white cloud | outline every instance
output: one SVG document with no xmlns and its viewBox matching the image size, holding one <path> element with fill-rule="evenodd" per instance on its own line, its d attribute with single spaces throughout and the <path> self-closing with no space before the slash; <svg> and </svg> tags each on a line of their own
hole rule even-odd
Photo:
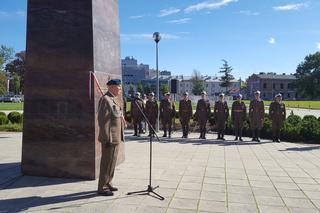
<svg viewBox="0 0 320 213">
<path fill-rule="evenodd" d="M 159 15 L 157 16 L 162 17 L 167 16 L 178 13 L 182 10 L 172 7 L 170 8 L 169 8 L 161 10 Z"/>
<path fill-rule="evenodd" d="M 133 16 L 130 16 L 129 19 L 140 19 L 145 17 L 145 15 L 137 15 Z"/>
<path fill-rule="evenodd" d="M 308 4 L 306 3 L 299 3 L 295 4 L 290 4 L 277 6 L 273 7 L 274 10 L 279 11 L 285 11 L 300 10 L 300 9 L 308 7 Z"/>
<path fill-rule="evenodd" d="M 267 41 L 271 44 L 275 44 L 276 42 L 275 38 L 272 37 Z"/>
<path fill-rule="evenodd" d="M 204 10 L 209 10 L 218 9 L 229 4 L 234 2 L 238 2 L 238 0 L 224 0 L 214 1 L 210 0 L 212 1 L 205 1 L 197 4 L 191 5 L 184 10 L 184 11 L 188 13 L 190 12 Z"/>
<path fill-rule="evenodd" d="M 261 14 L 259 12 L 255 12 L 247 10 L 243 10 L 239 11 L 239 14 L 250 16 L 257 16 Z"/>
<path fill-rule="evenodd" d="M 191 21 L 191 18 L 181 18 L 183 19 L 178 19 L 169 21 L 167 22 L 174 24 L 185 24 Z"/>
<path fill-rule="evenodd" d="M 143 34 L 121 34 L 121 38 L 125 40 L 142 39 L 148 39 L 153 40 L 153 34 L 141 33 Z M 163 33 L 165 34 L 161 34 L 162 39 L 172 40 L 179 39 L 182 37 L 173 34 L 169 34 Z"/>
<path fill-rule="evenodd" d="M 316 44 L 318 49 L 320 49 L 320 42 L 317 42 Z"/>
</svg>

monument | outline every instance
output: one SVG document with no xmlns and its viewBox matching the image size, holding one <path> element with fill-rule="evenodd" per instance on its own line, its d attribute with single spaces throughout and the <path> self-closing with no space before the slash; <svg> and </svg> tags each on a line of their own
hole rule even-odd
<svg viewBox="0 0 320 213">
<path fill-rule="evenodd" d="M 27 68 L 25 76 L 25 90 L 24 123 L 22 155 L 22 172 L 27 175 L 74 178 L 94 179 L 98 177 L 101 151 L 100 144 L 97 139 L 98 131 L 96 116 L 98 101 L 101 96 L 101 91 L 98 85 L 102 86 L 102 91 L 105 92 L 105 82 L 111 78 L 121 78 L 118 0 L 28 0 L 27 33 Z"/>
</svg>

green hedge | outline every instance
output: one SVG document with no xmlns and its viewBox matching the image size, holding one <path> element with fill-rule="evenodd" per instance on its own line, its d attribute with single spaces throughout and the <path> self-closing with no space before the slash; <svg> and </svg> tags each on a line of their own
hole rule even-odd
<svg viewBox="0 0 320 213">
<path fill-rule="evenodd" d="M 8 123 L 9 119 L 8 121 L 7 115 L 3 112 L 0 112 L 0 125 L 4 125 Z"/>
<path fill-rule="evenodd" d="M 17 112 L 10 112 L 8 115 L 8 117 L 9 121 L 13 124 L 21 124 L 23 121 L 23 115 L 21 113 Z"/>
</svg>

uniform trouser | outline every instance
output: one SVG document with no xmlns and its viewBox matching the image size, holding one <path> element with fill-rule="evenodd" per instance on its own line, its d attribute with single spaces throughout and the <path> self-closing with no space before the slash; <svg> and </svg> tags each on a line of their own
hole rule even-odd
<svg viewBox="0 0 320 213">
<path fill-rule="evenodd" d="M 137 133 L 138 135 L 138 129 L 140 134 L 142 131 L 142 124 L 141 126 L 142 119 L 133 119 L 134 131 L 135 136 Z"/>
<path fill-rule="evenodd" d="M 283 122 L 281 121 L 273 120 L 272 123 L 272 129 L 273 139 L 280 139 L 280 132 L 283 125 Z"/>
<path fill-rule="evenodd" d="M 217 128 L 218 134 L 220 134 L 224 135 L 224 134 L 226 127 L 226 121 L 223 119 L 218 119 L 217 122 Z"/>
<path fill-rule="evenodd" d="M 234 120 L 235 135 L 236 137 L 240 137 L 240 138 L 242 137 L 243 125 L 243 120 Z"/>
<path fill-rule="evenodd" d="M 100 173 L 98 186 L 98 190 L 99 192 L 110 191 L 110 187 L 113 178 L 117 160 L 119 145 L 117 144 L 113 144 L 107 145 L 104 143 L 102 143 L 102 150 L 101 148 L 102 153 L 100 167 Z"/>
<path fill-rule="evenodd" d="M 182 127 L 184 137 L 185 136 L 187 136 L 189 132 L 189 119 L 182 119 L 180 120 Z"/>
<path fill-rule="evenodd" d="M 156 121 L 156 120 L 149 119 L 149 121 L 151 125 L 153 128 L 154 129 L 155 129 Z M 154 133 L 151 127 L 150 126 L 149 124 L 149 134 L 154 134 Z"/>
<path fill-rule="evenodd" d="M 260 133 L 263 126 L 263 121 L 255 120 L 251 120 L 250 123 L 251 128 L 252 132 L 252 138 L 258 138 L 260 137 Z"/>
<path fill-rule="evenodd" d="M 206 130 L 207 132 L 206 127 L 206 122 L 204 123 L 199 123 L 200 129 L 200 137 L 203 138 L 206 136 Z"/>
<path fill-rule="evenodd" d="M 165 136 L 167 133 L 167 129 L 169 133 L 169 135 L 171 135 L 172 127 L 172 120 L 164 120 L 166 121 L 162 121 L 162 124 Z"/>
</svg>

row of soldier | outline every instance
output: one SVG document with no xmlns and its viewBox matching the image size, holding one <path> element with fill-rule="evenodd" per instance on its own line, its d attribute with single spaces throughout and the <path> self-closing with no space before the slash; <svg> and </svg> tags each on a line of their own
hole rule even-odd
<svg viewBox="0 0 320 213">
<path fill-rule="evenodd" d="M 140 109 L 145 113 L 154 130 L 159 113 L 164 133 L 163 137 L 171 137 L 173 120 L 176 114 L 175 104 L 171 97 L 171 93 L 166 93 L 164 98 L 160 103 L 159 109 L 153 93 L 149 93 L 147 101 L 144 101 L 141 97 L 140 93 L 136 93 L 136 95 L 132 101 L 131 106 L 131 116 L 134 128 L 134 136 L 140 136 L 141 131 L 139 131 L 143 120 L 143 116 Z M 206 127 L 210 117 L 211 111 L 211 107 L 205 91 L 202 91 L 201 98 L 198 102 L 193 116 L 192 103 L 189 97 L 188 93 L 184 93 L 182 100 L 180 100 L 178 111 L 183 133 L 183 138 L 188 138 L 191 117 L 195 120 L 199 126 L 200 132 L 200 139 L 206 139 Z M 265 108 L 263 100 L 260 97 L 260 91 L 256 91 L 254 94 L 255 98 L 250 102 L 249 109 L 249 119 L 252 132 L 252 141 L 260 142 L 260 132 L 263 127 L 265 112 Z M 277 94 L 274 102 L 272 102 L 269 108 L 269 116 L 272 122 L 273 142 L 280 142 L 280 130 L 286 117 L 286 110 L 281 94 Z M 229 108 L 227 103 L 225 100 L 225 96 L 222 92 L 219 96 L 219 100 L 215 102 L 213 109 L 214 117 L 218 135 L 217 139 L 221 140 L 225 140 L 224 136 L 229 115 Z M 243 141 L 242 136 L 242 131 L 247 115 L 247 108 L 245 104 L 242 100 L 242 95 L 238 93 L 236 100 L 233 102 L 231 110 L 231 117 L 235 130 L 235 140 Z M 151 127 L 149 127 L 149 136 L 154 134 Z"/>
</svg>

